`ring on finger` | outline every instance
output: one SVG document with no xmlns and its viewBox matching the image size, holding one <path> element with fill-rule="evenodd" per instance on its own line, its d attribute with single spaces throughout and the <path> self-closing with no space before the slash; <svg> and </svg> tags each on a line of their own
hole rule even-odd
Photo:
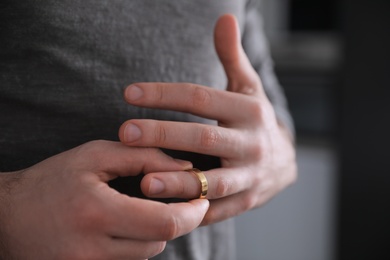
<svg viewBox="0 0 390 260">
<path fill-rule="evenodd" d="M 201 186 L 201 190 L 199 198 L 201 199 L 205 199 L 208 192 L 208 182 L 206 177 L 203 172 L 196 168 L 191 168 L 193 169 L 186 170 L 187 172 L 192 173 L 197 177 L 200 182 Z"/>
</svg>

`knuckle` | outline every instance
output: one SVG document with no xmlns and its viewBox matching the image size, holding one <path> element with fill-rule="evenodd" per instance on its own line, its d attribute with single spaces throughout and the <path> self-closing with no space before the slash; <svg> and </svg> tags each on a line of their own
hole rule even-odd
<svg viewBox="0 0 390 260">
<path fill-rule="evenodd" d="M 163 101 L 164 99 L 164 87 L 162 85 L 158 85 L 158 87 L 157 85 L 152 93 L 153 93 L 153 101 L 156 101 L 154 102 L 159 103 Z"/>
<path fill-rule="evenodd" d="M 269 101 L 265 99 L 252 98 L 251 102 L 249 104 L 248 109 L 249 107 L 248 112 L 252 119 L 259 124 L 266 125 L 267 123 L 274 122 L 275 120 L 275 113 L 274 109 Z"/>
<path fill-rule="evenodd" d="M 258 88 L 256 83 L 253 81 L 248 81 L 248 84 L 242 85 L 240 87 L 240 93 L 248 95 L 254 95 Z"/>
<path fill-rule="evenodd" d="M 262 161 L 264 158 L 265 152 L 262 144 L 260 140 L 256 140 L 252 145 L 251 143 L 249 150 L 249 154 L 257 161 Z"/>
<path fill-rule="evenodd" d="M 164 127 L 158 124 L 157 125 L 155 129 L 155 132 L 154 139 L 157 144 L 164 144 L 166 141 L 167 136 L 166 131 Z"/>
<path fill-rule="evenodd" d="M 98 148 L 100 145 L 100 141 L 94 140 L 95 141 L 90 141 L 84 144 L 79 147 L 79 152 L 82 153 L 89 154 L 93 154 L 98 152 Z"/>
<path fill-rule="evenodd" d="M 230 191 L 232 186 L 230 182 L 225 179 L 222 178 L 217 181 L 217 185 L 215 190 L 215 194 L 216 198 L 220 198 L 225 197 L 228 195 L 229 195 L 229 191 Z"/>
<path fill-rule="evenodd" d="M 207 149 L 211 149 L 215 147 L 217 145 L 218 141 L 220 138 L 218 131 L 214 128 L 210 127 L 206 127 L 201 131 L 200 142 L 201 146 Z"/>
<path fill-rule="evenodd" d="M 104 167 L 104 166 L 107 162 L 107 152 L 110 148 L 109 143 L 108 141 L 100 140 L 97 140 L 89 142 L 86 148 L 84 156 L 83 156 L 78 159 L 82 160 L 86 160 L 86 162 L 90 161 L 90 169 L 100 169 Z"/>
<path fill-rule="evenodd" d="M 192 95 L 192 98 L 193 104 L 195 107 L 202 108 L 208 108 L 212 101 L 211 95 L 209 90 L 205 88 L 198 86 L 194 85 L 193 84 L 194 88 Z"/>
<path fill-rule="evenodd" d="M 265 111 L 263 104 L 256 99 L 257 100 L 253 101 L 249 107 L 249 111 L 252 117 L 252 118 L 256 120 L 256 119 L 261 121 L 264 117 L 264 109 Z"/>
<path fill-rule="evenodd" d="M 176 191 L 176 194 L 179 196 L 185 196 L 187 194 L 188 190 L 188 183 L 183 179 L 178 176 L 176 176 L 175 179 L 176 179 L 175 183 L 176 183 L 175 187 Z"/>
<path fill-rule="evenodd" d="M 102 155 L 102 151 L 104 151 L 106 144 L 107 146 L 107 141 L 99 140 L 93 140 L 95 141 L 90 141 L 80 146 L 79 147 L 78 152 L 81 157 L 85 157 L 93 159 L 99 161 Z"/>
</svg>

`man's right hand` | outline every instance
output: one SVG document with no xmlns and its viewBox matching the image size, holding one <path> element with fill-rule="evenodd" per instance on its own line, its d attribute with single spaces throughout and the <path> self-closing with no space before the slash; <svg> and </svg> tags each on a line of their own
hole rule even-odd
<svg viewBox="0 0 390 260">
<path fill-rule="evenodd" d="M 130 148 L 117 142 L 93 141 L 50 158 L 23 171 L 0 174 L 0 252 L 5 250 L 4 258 L 10 259 L 143 259 L 151 257 L 163 251 L 166 241 L 190 232 L 200 224 L 208 208 L 209 204 L 207 200 L 194 200 L 187 203 L 166 204 L 127 196 L 119 193 L 108 186 L 107 182 L 120 176 L 130 176 L 157 171 L 181 171 L 192 167 L 191 163 L 175 160 L 157 149 L 145 148 Z"/>
</svg>

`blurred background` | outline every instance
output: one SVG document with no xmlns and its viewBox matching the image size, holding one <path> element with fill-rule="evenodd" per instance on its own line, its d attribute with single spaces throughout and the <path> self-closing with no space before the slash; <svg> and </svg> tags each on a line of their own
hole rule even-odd
<svg viewBox="0 0 390 260">
<path fill-rule="evenodd" d="M 285 90 L 297 129 L 297 158 L 299 170 L 299 177 L 297 182 L 262 208 L 240 216 L 236 222 L 238 259 L 299 260 L 390 259 L 390 155 L 389 128 L 390 48 L 390 0 L 355 1 L 351 0 L 263 0 L 260 6 L 278 77 Z"/>
</svg>

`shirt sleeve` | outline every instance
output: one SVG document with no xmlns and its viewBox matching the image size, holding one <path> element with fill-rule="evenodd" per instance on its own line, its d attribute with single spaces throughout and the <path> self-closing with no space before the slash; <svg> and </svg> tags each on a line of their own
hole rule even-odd
<svg viewBox="0 0 390 260">
<path fill-rule="evenodd" d="M 252 65 L 259 75 L 266 93 L 274 108 L 278 121 L 282 123 L 290 132 L 293 137 L 295 137 L 295 133 L 293 121 L 290 113 L 289 113 L 287 101 L 283 90 L 274 72 L 274 64 L 272 60 L 268 43 L 265 34 L 263 26 L 263 21 L 260 13 L 259 0 L 248 0 L 246 7 L 246 13 L 244 22 L 244 26 L 242 38 L 242 43 L 245 51 Z"/>
</svg>

